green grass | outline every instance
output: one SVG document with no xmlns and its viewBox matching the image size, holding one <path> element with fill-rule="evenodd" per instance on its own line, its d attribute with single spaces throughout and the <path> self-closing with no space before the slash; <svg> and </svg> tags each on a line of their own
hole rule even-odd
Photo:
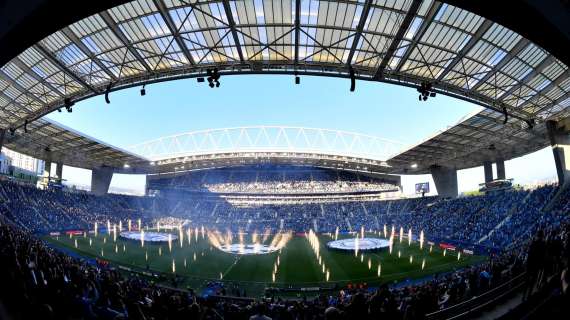
<svg viewBox="0 0 570 320">
<path fill-rule="evenodd" d="M 363 263 L 360 255 L 326 249 L 326 243 L 332 239 L 324 234 L 320 236 L 322 260 L 330 271 L 330 278 L 328 283 L 315 255 L 305 237 L 294 236 L 281 251 L 263 255 L 240 256 L 223 252 L 211 246 L 208 240 L 199 237 L 197 241 L 193 237 L 190 245 L 186 238 L 181 248 L 179 241 L 173 241 L 171 253 L 167 244 L 151 244 L 147 242 L 142 249 L 139 242 L 118 239 L 114 242 L 112 237 L 105 234 L 96 236 L 75 236 L 71 239 L 67 236 L 49 237 L 44 238 L 55 245 L 75 251 L 84 256 L 99 257 L 120 265 L 142 269 L 148 268 L 172 276 L 172 261 L 175 260 L 176 274 L 183 278 L 183 286 L 202 287 L 207 280 L 220 279 L 221 273 L 224 281 L 238 282 L 247 287 L 250 294 L 261 294 L 266 286 L 289 286 L 304 287 L 322 285 L 330 286 L 334 283 L 344 284 L 348 282 L 365 282 L 372 284 L 418 278 L 431 274 L 449 271 L 481 261 L 486 258 L 479 256 L 463 256 L 458 261 L 456 253 L 450 252 L 444 257 L 442 251 L 435 246 L 430 254 L 429 245 L 420 250 L 418 242 L 410 245 L 405 241 L 401 244 L 396 240 L 392 254 L 387 251 L 364 253 Z M 274 284 L 272 281 L 272 271 L 278 255 L 280 255 L 280 263 Z M 377 277 L 377 265 L 381 263 L 381 276 Z M 425 258 L 425 269 L 420 268 Z M 367 267 L 370 258 L 372 267 Z M 402 258 L 397 258 L 400 250 Z M 410 255 L 414 256 L 411 264 Z M 148 261 L 144 257 L 148 253 Z M 75 249 L 75 239 L 78 245 Z M 159 256 L 159 247 L 162 252 Z M 91 238 L 92 244 L 88 245 Z"/>
</svg>

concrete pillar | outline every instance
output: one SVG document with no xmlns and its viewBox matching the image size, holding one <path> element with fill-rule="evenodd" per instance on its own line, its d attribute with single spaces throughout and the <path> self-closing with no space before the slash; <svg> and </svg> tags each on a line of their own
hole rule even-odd
<svg viewBox="0 0 570 320">
<path fill-rule="evenodd" d="M 491 182 L 493 179 L 493 173 L 492 166 L 492 162 L 488 161 L 484 161 L 483 164 L 484 169 L 485 183 Z"/>
<path fill-rule="evenodd" d="M 47 181 L 49 181 L 49 179 L 51 176 L 51 160 L 47 159 L 45 160 L 44 161 L 44 170 L 42 176 L 42 177 L 47 178 Z"/>
<path fill-rule="evenodd" d="M 103 195 L 107 193 L 112 179 L 113 173 L 113 168 L 109 167 L 101 167 L 99 168 L 92 169 L 91 184 L 91 192 L 96 195 Z"/>
<path fill-rule="evenodd" d="M 4 139 L 5 137 L 6 129 L 1 129 L 0 127 L 0 153 L 1 153 L 3 145 Z"/>
<path fill-rule="evenodd" d="M 546 122 L 546 126 L 552 149 L 559 183 L 561 185 L 570 181 L 570 127 L 559 126 L 557 122 L 551 120 Z"/>
<path fill-rule="evenodd" d="M 505 167 L 504 160 L 498 160 L 496 161 L 497 175 L 497 179 L 499 179 L 504 180 L 506 177 L 505 171 Z"/>
<path fill-rule="evenodd" d="M 449 168 L 440 166 L 432 166 L 430 169 L 437 191 L 439 196 L 443 197 L 452 198 L 456 198 L 458 195 L 458 189 L 457 170 L 453 168 Z"/>
<path fill-rule="evenodd" d="M 63 165 L 60 161 L 60 163 L 56 163 L 56 174 L 55 176 L 59 183 L 62 179 L 62 175 Z"/>
</svg>

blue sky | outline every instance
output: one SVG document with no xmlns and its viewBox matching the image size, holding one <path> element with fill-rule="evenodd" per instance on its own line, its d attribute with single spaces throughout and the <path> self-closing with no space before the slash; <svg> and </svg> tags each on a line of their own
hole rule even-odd
<svg viewBox="0 0 570 320">
<path fill-rule="evenodd" d="M 194 79 L 172 81 L 146 86 L 147 95 L 142 98 L 139 94 L 140 87 L 114 92 L 110 95 L 111 104 L 107 105 L 101 95 L 76 104 L 73 113 L 51 113 L 48 117 L 91 136 L 116 146 L 124 148 L 159 137 L 198 130 L 241 126 L 264 125 L 279 125 L 346 130 L 399 141 L 407 145 L 419 142 L 435 132 L 453 124 L 467 114 L 481 108 L 470 103 L 440 95 L 425 102 L 418 101 L 415 89 L 373 82 L 357 81 L 357 92 L 349 92 L 349 80 L 319 77 L 302 77 L 300 85 L 294 85 L 292 76 L 226 76 L 221 79 L 221 88 L 212 89 Z M 523 183 L 551 178 L 555 173 L 550 149 L 514 162 L 507 162 L 507 174 Z M 144 183 L 144 177 L 114 175 L 112 187 L 142 190 Z M 473 189 L 477 182 L 483 179 L 482 168 L 480 174 L 474 169 L 459 173 L 461 191 Z M 89 172 L 64 168 L 64 178 L 73 183 L 88 185 L 90 181 Z M 405 189 L 412 188 L 414 183 L 430 177 L 409 177 L 403 180 Z M 539 162 L 545 166 L 535 166 Z"/>
</svg>

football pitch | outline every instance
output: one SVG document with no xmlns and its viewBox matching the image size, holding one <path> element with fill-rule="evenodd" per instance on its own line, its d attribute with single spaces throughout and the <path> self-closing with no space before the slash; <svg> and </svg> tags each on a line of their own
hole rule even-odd
<svg viewBox="0 0 570 320">
<path fill-rule="evenodd" d="M 352 253 L 333 250 L 326 247 L 326 243 L 333 240 L 331 236 L 323 234 L 319 235 L 321 263 L 306 237 L 297 235 L 292 237 L 281 250 L 265 254 L 243 255 L 228 253 L 220 250 L 212 245 L 206 235 L 172 241 L 170 249 L 168 243 L 155 243 L 145 242 L 143 247 L 139 241 L 122 239 L 118 235 L 115 240 L 112 234 L 101 233 L 96 236 L 92 234 L 76 235 L 45 236 L 45 240 L 58 247 L 75 252 L 82 256 L 107 260 L 115 265 L 141 271 L 148 270 L 162 274 L 162 281 L 168 284 L 175 273 L 179 279 L 181 287 L 202 288 L 212 280 L 237 283 L 248 288 L 249 295 L 262 294 L 264 289 L 268 287 L 296 288 L 327 287 L 349 283 L 366 283 L 370 286 L 409 279 L 416 279 L 432 274 L 450 271 L 482 261 L 486 257 L 462 255 L 458 258 L 457 252 L 447 251 L 425 243 L 422 250 L 418 242 L 408 243 L 407 239 L 399 240 L 395 239 L 391 254 L 388 249 L 381 251 Z M 354 237 L 349 235 L 341 235 L 338 239 Z M 366 237 L 381 237 L 375 234 L 367 234 Z"/>
</svg>

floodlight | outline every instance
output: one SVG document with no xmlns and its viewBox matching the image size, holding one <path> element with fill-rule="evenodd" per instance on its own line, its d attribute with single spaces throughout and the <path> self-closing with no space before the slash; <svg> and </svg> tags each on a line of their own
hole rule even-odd
<svg viewBox="0 0 570 320">
<path fill-rule="evenodd" d="M 109 94 L 111 89 L 111 83 L 109 83 L 106 88 L 105 93 L 105 100 L 107 104 L 110 104 Z"/>
</svg>

